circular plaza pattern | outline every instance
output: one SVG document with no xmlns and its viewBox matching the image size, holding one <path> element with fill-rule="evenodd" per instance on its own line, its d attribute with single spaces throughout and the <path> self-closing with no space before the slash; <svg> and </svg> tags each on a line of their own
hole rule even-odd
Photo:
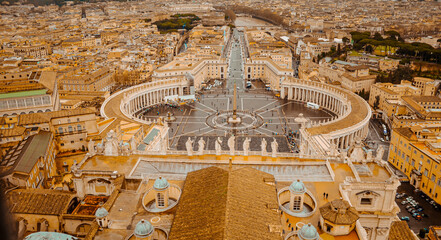
<svg viewBox="0 0 441 240">
<path fill-rule="evenodd" d="M 247 131 L 261 127 L 264 123 L 264 119 L 259 115 L 255 113 L 249 112 L 251 111 L 238 110 L 236 114 L 238 119 L 240 119 L 240 123 L 229 123 L 229 119 L 233 114 L 233 110 L 228 110 L 226 111 L 220 111 L 216 113 L 209 115 L 206 119 L 206 124 L 214 129 L 219 129 L 227 131 L 235 131 L 239 133 L 243 131 Z"/>
<path fill-rule="evenodd" d="M 142 84 L 123 90 L 112 95 L 102 104 L 101 115 L 108 118 L 112 117 L 143 124 L 150 124 L 159 118 L 166 119 L 170 113 L 175 121 L 166 121 L 169 128 L 169 148 L 177 150 L 185 150 L 185 142 L 190 138 L 194 140 L 203 136 L 206 142 L 216 136 L 226 138 L 232 135 L 243 137 L 247 136 L 259 138 L 277 139 L 278 146 L 284 145 L 280 141 L 281 137 L 285 137 L 290 146 L 295 146 L 291 151 L 300 151 L 297 142 L 308 143 L 304 150 L 308 154 L 313 154 L 312 149 L 322 155 L 326 155 L 333 146 L 344 149 L 348 148 L 351 142 L 358 138 L 363 139 L 367 136 L 369 120 L 371 116 L 371 111 L 367 102 L 357 95 L 347 90 L 324 83 L 307 80 L 302 80 L 291 77 L 283 80 L 275 91 L 266 91 L 265 83 L 259 80 L 245 82 L 242 51 L 239 44 L 233 44 L 227 71 L 228 75 L 226 79 L 215 80 L 217 83 L 222 82 L 221 86 L 214 84 L 213 80 L 205 82 L 209 89 L 197 91 L 195 101 L 188 101 L 193 92 L 193 77 L 185 75 Z M 301 114 L 309 120 L 302 127 L 294 120 Z M 241 121 L 233 123 L 229 120 L 233 114 L 235 110 Z M 170 102 L 170 98 L 175 98 L 180 96 L 185 101 L 175 100 Z M 208 143 L 210 150 L 215 143 Z"/>
</svg>

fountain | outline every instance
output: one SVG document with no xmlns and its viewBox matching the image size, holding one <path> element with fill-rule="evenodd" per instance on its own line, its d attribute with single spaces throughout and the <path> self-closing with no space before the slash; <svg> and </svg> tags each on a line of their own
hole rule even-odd
<svg viewBox="0 0 441 240">
<path fill-rule="evenodd" d="M 172 113 L 171 112 L 167 112 L 167 116 L 164 121 L 167 122 L 172 122 L 176 120 L 176 117 L 172 115 Z"/>
</svg>

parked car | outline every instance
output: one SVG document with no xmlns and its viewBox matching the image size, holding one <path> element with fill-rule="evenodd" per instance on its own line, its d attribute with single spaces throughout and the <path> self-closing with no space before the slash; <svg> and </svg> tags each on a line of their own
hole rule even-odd
<svg viewBox="0 0 441 240">
<path fill-rule="evenodd" d="M 411 219 L 407 216 L 403 216 L 405 217 L 401 217 L 401 220 L 405 221 L 409 221 Z"/>
<path fill-rule="evenodd" d="M 418 212 L 422 212 L 424 209 L 421 207 L 417 209 Z"/>
<path fill-rule="evenodd" d="M 406 208 L 407 209 L 412 208 L 412 206 L 411 205 L 407 205 Z"/>
<path fill-rule="evenodd" d="M 414 208 L 408 208 L 407 210 L 410 214 L 412 211 L 413 209 L 414 211 Z"/>
<path fill-rule="evenodd" d="M 405 199 L 404 201 L 401 202 L 402 205 L 404 205 L 408 203 Z"/>
<path fill-rule="evenodd" d="M 418 220 L 422 220 L 423 217 L 422 216 L 418 214 L 418 215 L 415 216 L 415 219 Z"/>
<path fill-rule="evenodd" d="M 420 214 L 418 213 L 414 213 L 413 212 L 412 217 L 416 218 L 416 216 L 420 216 Z"/>
</svg>

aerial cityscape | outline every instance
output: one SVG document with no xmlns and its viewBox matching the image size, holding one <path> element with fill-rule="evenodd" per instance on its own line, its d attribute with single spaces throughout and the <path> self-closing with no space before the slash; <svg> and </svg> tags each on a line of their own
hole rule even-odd
<svg viewBox="0 0 441 240">
<path fill-rule="evenodd" d="M 0 210 L 0 240 L 340 240 L 441 240 L 441 0 L 414 0 L 328 0 L 320 1 L 264 0 L 208 1 L 194 0 L 140 1 L 57 0 L 6 0 L 0 2 Z"/>
</svg>

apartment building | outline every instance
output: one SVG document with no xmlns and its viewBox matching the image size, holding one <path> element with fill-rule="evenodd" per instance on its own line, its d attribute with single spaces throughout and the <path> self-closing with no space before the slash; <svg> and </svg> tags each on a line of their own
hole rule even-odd
<svg viewBox="0 0 441 240">
<path fill-rule="evenodd" d="M 392 130 L 388 161 L 394 166 L 401 171 L 410 179 L 410 183 L 430 197 L 439 204 L 441 204 L 441 164 L 441 143 L 438 139 L 441 128 L 441 124 L 426 126 L 423 124 L 410 127 L 395 128 Z"/>
<path fill-rule="evenodd" d="M 56 72 L 50 71 L 26 71 L 20 72 L 8 73 L 0 75 L 0 83 L 3 83 L 0 87 L 0 114 L 3 116 L 24 114 L 38 112 L 45 112 L 56 111 L 60 109 L 60 106 L 58 90 L 58 86 L 56 78 Z"/>
<path fill-rule="evenodd" d="M 363 90 L 367 93 L 370 89 L 371 85 L 375 83 L 376 76 L 374 75 L 370 75 L 369 72 L 369 67 L 361 65 L 358 66 L 345 66 L 345 71 L 346 72 L 341 75 L 341 86 L 353 92 L 359 92 Z"/>
<path fill-rule="evenodd" d="M 9 150 L 2 159 L 2 163 L 6 163 L 10 168 L 1 167 L 1 171 L 0 176 L 5 179 L 7 183 L 17 186 L 29 188 L 45 188 L 45 180 L 56 174 L 56 167 L 55 160 L 56 150 L 54 138 L 52 133 L 47 131 L 40 131 L 39 133 L 31 136 L 21 141 L 14 147 Z"/>
<path fill-rule="evenodd" d="M 108 91 L 114 84 L 114 77 L 113 79 L 114 72 L 108 67 L 83 67 L 72 70 L 74 71 L 66 73 L 64 77 L 59 81 L 61 86 L 62 90 L 73 91 Z"/>
<path fill-rule="evenodd" d="M 95 134 L 99 132 L 94 109 L 90 108 L 77 108 L 79 109 L 57 111 L 44 114 L 38 113 L 21 115 L 18 119 L 17 126 L 25 127 L 27 128 L 38 127 L 52 132 L 57 143 L 57 146 L 60 152 L 76 150 L 84 150 L 87 146 L 87 136 L 91 134 Z"/>
</svg>

